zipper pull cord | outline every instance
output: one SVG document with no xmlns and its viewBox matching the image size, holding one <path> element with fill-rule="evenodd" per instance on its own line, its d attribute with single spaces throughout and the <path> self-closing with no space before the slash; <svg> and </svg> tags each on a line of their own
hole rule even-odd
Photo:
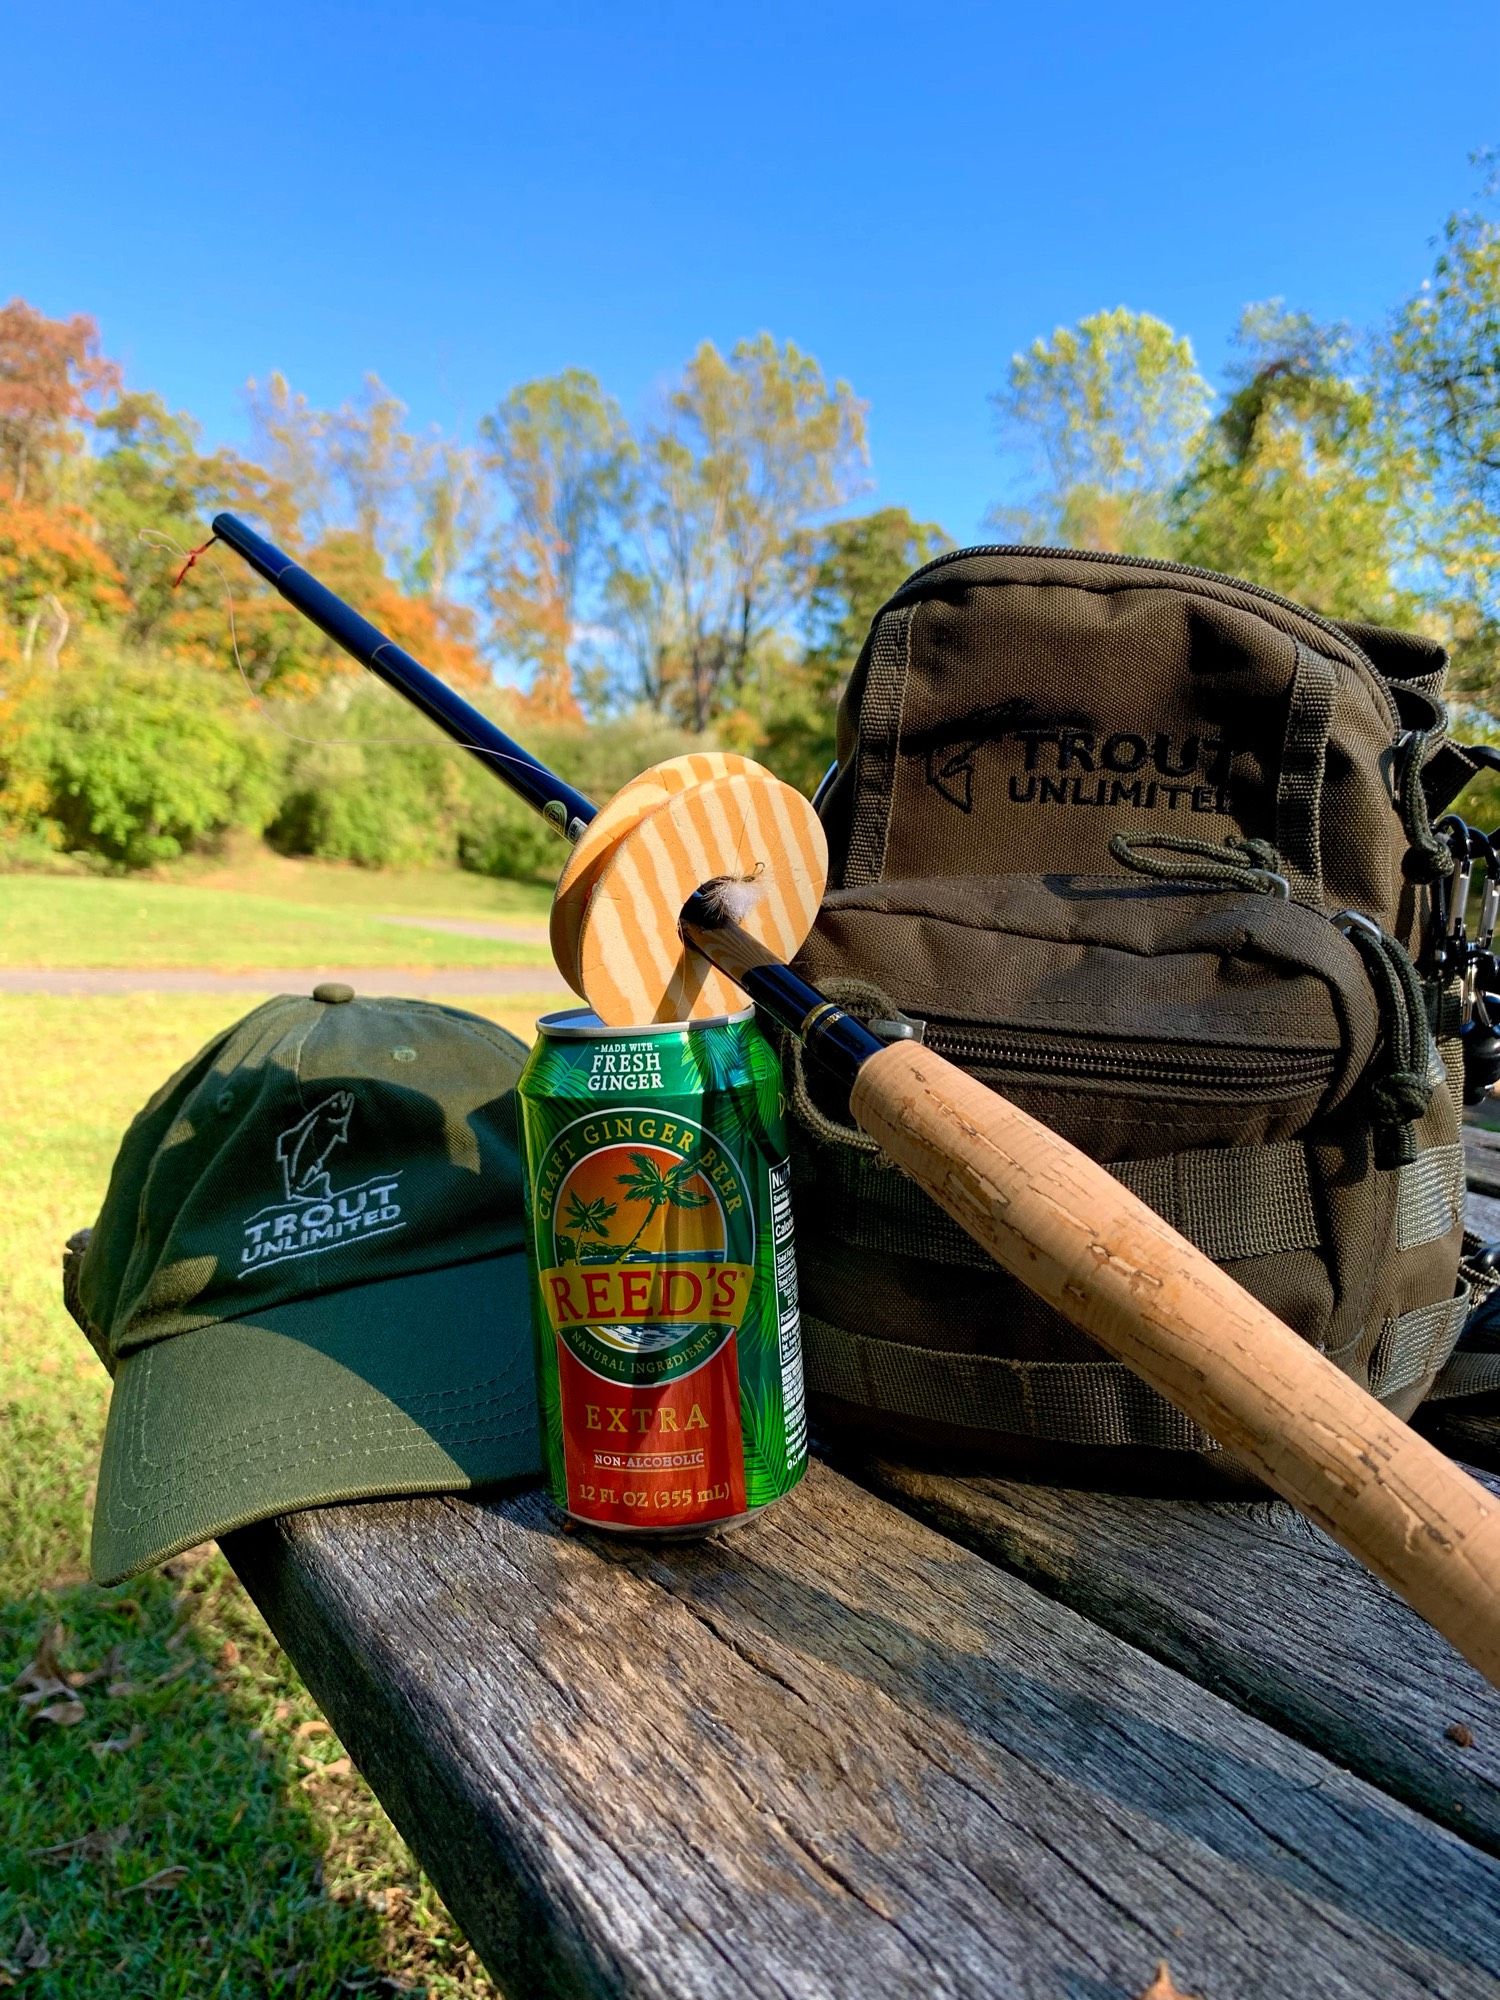
<svg viewBox="0 0 1500 2000">
<path fill-rule="evenodd" d="M 1277 849 L 1263 840 L 1231 836 L 1222 844 L 1169 834 L 1129 835 L 1118 831 L 1108 843 L 1111 856 L 1130 870 L 1159 879 L 1200 883 L 1207 888 L 1237 889 L 1289 899 L 1290 890 Z M 1176 862 L 1145 851 L 1156 850 L 1184 858 Z"/>
<path fill-rule="evenodd" d="M 1404 740 L 1405 752 L 1401 767 L 1398 794 L 1401 816 L 1410 844 L 1402 862 L 1402 874 L 1411 882 L 1431 884 L 1452 874 L 1455 867 L 1455 859 L 1447 844 L 1434 834 L 1422 780 L 1429 738 L 1427 732 L 1409 731 Z"/>
<path fill-rule="evenodd" d="M 1414 1123 L 1425 1113 L 1435 1087 L 1432 1038 L 1422 986 L 1412 961 L 1400 943 L 1359 912 L 1344 910 L 1331 919 L 1360 951 L 1374 988 L 1384 1030 L 1386 1072 L 1371 1088 L 1373 1148 L 1376 1167 L 1387 1170 L 1409 1164 L 1416 1158 Z"/>
</svg>

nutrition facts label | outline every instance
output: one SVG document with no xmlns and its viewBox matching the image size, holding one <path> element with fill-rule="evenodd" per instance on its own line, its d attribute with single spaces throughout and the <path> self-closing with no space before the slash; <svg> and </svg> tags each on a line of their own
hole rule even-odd
<svg viewBox="0 0 1500 2000">
<path fill-rule="evenodd" d="M 795 1258 L 790 1163 L 784 1160 L 769 1170 L 787 1465 L 795 1465 L 806 1457 L 807 1433 L 797 1274 Z"/>
</svg>

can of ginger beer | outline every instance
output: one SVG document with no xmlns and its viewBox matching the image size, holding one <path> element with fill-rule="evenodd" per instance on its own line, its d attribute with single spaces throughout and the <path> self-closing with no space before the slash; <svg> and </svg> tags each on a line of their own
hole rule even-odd
<svg viewBox="0 0 1500 2000">
<path fill-rule="evenodd" d="M 782 1077 L 777 1057 L 748 1010 L 712 1020 L 616 1029 L 580 1008 L 544 1017 L 519 1087 L 544 1457 L 553 1498 L 571 1517 L 611 1531 L 689 1534 L 734 1525 L 788 1492 L 806 1471 L 807 1439 Z"/>
</svg>

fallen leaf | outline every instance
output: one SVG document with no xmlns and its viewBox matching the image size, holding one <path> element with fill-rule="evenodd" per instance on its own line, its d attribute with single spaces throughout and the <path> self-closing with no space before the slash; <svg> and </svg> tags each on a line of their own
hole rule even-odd
<svg viewBox="0 0 1500 2000">
<path fill-rule="evenodd" d="M 352 1760 L 344 1755 L 324 1765 L 304 1756 L 300 1761 L 307 1770 L 307 1774 L 298 1783 L 306 1790 L 321 1780 L 338 1778 L 352 1774 Z"/>
<path fill-rule="evenodd" d="M 224 1641 L 219 1650 L 217 1657 L 217 1664 L 221 1667 L 230 1667 L 238 1664 L 240 1657 L 240 1650 L 236 1642 L 231 1639 Z"/>
<path fill-rule="evenodd" d="M 139 1892 L 149 1893 L 161 1889 L 176 1887 L 191 1872 L 186 1864 L 173 1864 L 160 1869 L 147 1878 L 126 1888 L 121 1894 L 131 1894 Z"/>
<path fill-rule="evenodd" d="M 315 1718 L 300 1722 L 293 1734 L 300 1739 L 331 1733 L 331 1727 L 325 1719 Z"/>
<path fill-rule="evenodd" d="M 43 1634 L 38 1640 L 32 1661 L 17 1675 L 11 1686 L 20 1686 L 38 1677 L 56 1682 L 62 1682 L 62 1671 L 59 1655 L 67 1636 L 64 1628 L 59 1624 Z"/>
<path fill-rule="evenodd" d="M 63 1842 L 29 1851 L 28 1858 L 40 1860 L 64 1860 L 76 1857 L 102 1860 L 125 1842 L 129 1834 L 129 1823 L 111 1829 L 97 1829 Z"/>
<path fill-rule="evenodd" d="M 91 1686 L 100 1680 L 118 1676 L 123 1664 L 123 1646 L 117 1644 L 106 1657 L 105 1661 L 98 1667 L 88 1671 L 75 1671 L 65 1676 L 69 1686 L 76 1690 Z"/>
<path fill-rule="evenodd" d="M 58 1624 L 39 1639 L 32 1659 L 10 1684 L 12 1691 L 20 1691 L 17 1697 L 22 1707 L 31 1709 L 58 1696 L 69 1697 L 72 1691 L 60 1662 L 59 1653 L 66 1640 L 64 1628 Z"/>
<path fill-rule="evenodd" d="M 1167 1962 L 1163 1960 L 1158 1963 L 1155 1976 L 1148 1988 L 1139 1996 L 1139 2000 L 1202 2000 L 1200 1996 L 1185 1993 L 1175 1985 Z"/>
<path fill-rule="evenodd" d="M 6 1985 L 16 1985 L 24 1972 L 48 1969 L 52 1963 L 50 1951 L 45 1941 L 37 1936 L 27 1919 L 23 1916 L 20 1936 L 10 1958 L 0 1962 L 0 1972 Z"/>
<path fill-rule="evenodd" d="M 285 1721 L 291 1713 L 291 1702 L 284 1700 L 276 1702 L 273 1711 L 273 1719 L 277 1721 Z"/>
<path fill-rule="evenodd" d="M 35 1719 L 50 1722 L 60 1727 L 71 1727 L 85 1720 L 86 1711 L 83 1703 L 72 1698 L 52 1703 L 34 1711 Z"/>
<path fill-rule="evenodd" d="M 87 1747 L 98 1760 L 109 1754 L 125 1753 L 139 1746 L 145 1737 L 145 1729 L 137 1723 L 126 1736 L 113 1736 L 102 1741 L 91 1742 Z"/>
</svg>

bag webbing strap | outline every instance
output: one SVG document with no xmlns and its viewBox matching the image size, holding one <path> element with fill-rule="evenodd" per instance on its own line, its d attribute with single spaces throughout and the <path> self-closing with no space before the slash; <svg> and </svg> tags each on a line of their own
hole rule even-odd
<svg viewBox="0 0 1500 2000">
<path fill-rule="evenodd" d="M 1288 708 L 1277 794 L 1275 843 L 1296 898 L 1320 909 L 1323 902 L 1321 859 L 1321 801 L 1327 752 L 1338 685 L 1338 669 L 1328 660 L 1298 642 L 1294 678 Z"/>
<path fill-rule="evenodd" d="M 894 795 L 897 756 L 909 664 L 912 606 L 882 613 L 871 637 L 871 651 L 860 707 L 851 827 L 842 879 L 846 888 L 876 882 L 882 875 Z"/>
<path fill-rule="evenodd" d="M 1463 1211 L 1465 1188 L 1465 1165 L 1462 1144 L 1427 1148 L 1397 1170 L 1397 1248 L 1404 1251 L 1445 1237 L 1455 1227 Z"/>
<path fill-rule="evenodd" d="M 1190 1150 L 1150 1160 L 1111 1164 L 1107 1170 L 1211 1258 L 1218 1262 L 1317 1248 L 1321 1240 L 1305 1148 L 1298 1140 L 1262 1146 Z M 900 1171 L 845 1147 L 822 1144 L 797 1148 L 793 1158 L 797 1184 L 816 1196 L 818 1222 L 858 1249 L 887 1252 L 973 1269 L 993 1269 L 990 1256 Z"/>
<path fill-rule="evenodd" d="M 1056 1363 L 1028 1361 L 921 1347 L 856 1333 L 805 1313 L 803 1323 L 808 1389 L 865 1409 L 981 1431 L 994 1431 L 1066 1443 L 1149 1447 L 1197 1451 L 1217 1450 L 1216 1442 L 1121 1364 L 1109 1361 Z"/>
<path fill-rule="evenodd" d="M 1371 1392 L 1382 1399 L 1412 1386 L 1447 1361 L 1457 1341 L 1469 1308 L 1470 1292 L 1462 1283 L 1454 1297 L 1416 1308 L 1386 1321 L 1371 1357 L 1369 1372 Z M 1448 1396 L 1476 1391 L 1453 1385 L 1465 1372 L 1461 1368 L 1458 1376 L 1440 1391 L 1435 1387 L 1432 1393 Z M 1491 1360 L 1500 1361 L 1500 1356 L 1489 1356 Z"/>
</svg>

